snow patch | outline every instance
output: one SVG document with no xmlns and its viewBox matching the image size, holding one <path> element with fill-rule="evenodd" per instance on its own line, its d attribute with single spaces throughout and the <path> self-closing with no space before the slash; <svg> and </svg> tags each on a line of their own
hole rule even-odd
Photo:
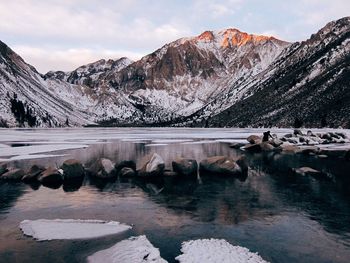
<svg viewBox="0 0 350 263">
<path fill-rule="evenodd" d="M 39 241 L 61 239 L 87 239 L 100 237 L 120 233 L 125 231 L 131 229 L 131 226 L 114 221 L 90 220 L 57 219 L 54 220 L 41 219 L 37 220 L 25 220 L 20 223 L 20 228 L 25 235 L 31 236 Z"/>
<path fill-rule="evenodd" d="M 118 243 L 114 246 L 108 249 L 100 251 L 88 257 L 87 261 L 90 263 L 103 263 L 107 262 L 112 263 L 139 263 L 143 262 L 164 263 L 168 262 L 161 258 L 159 250 L 152 245 L 147 238 L 143 235 L 144 236 L 133 237 L 129 238 Z"/>
<path fill-rule="evenodd" d="M 268 263 L 264 260 L 256 253 L 252 253 L 246 248 L 238 246 L 233 246 L 225 240 L 221 239 L 201 239 L 184 242 L 183 241 L 181 251 L 183 254 L 175 258 L 181 263 L 197 262 L 206 263 L 233 263 L 231 262 L 240 263 Z"/>
</svg>

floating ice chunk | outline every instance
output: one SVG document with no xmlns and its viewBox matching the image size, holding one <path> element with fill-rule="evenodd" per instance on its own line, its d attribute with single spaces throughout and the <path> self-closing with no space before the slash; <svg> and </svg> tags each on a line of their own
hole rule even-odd
<svg viewBox="0 0 350 263">
<path fill-rule="evenodd" d="M 143 236 L 133 237 L 122 241 L 118 243 L 112 247 L 105 250 L 100 251 L 88 257 L 87 261 L 90 263 L 103 263 L 107 262 L 112 263 L 139 263 L 143 262 L 162 263 L 168 262 L 161 258 L 160 254 L 159 249 L 154 247 L 144 235 Z"/>
<path fill-rule="evenodd" d="M 131 226 L 114 221 L 90 220 L 57 219 L 54 220 L 40 219 L 38 220 L 25 220 L 20 223 L 20 227 L 24 234 L 28 236 L 31 236 L 39 241 L 47 240 L 62 239 L 84 239 L 95 238 L 109 235 L 116 234 L 123 232 L 131 228 Z"/>
<path fill-rule="evenodd" d="M 197 262 L 206 263 L 231 263 L 233 262 L 238 263 L 268 263 L 264 260 L 256 253 L 252 253 L 246 248 L 238 246 L 234 246 L 229 243 L 225 240 L 221 239 L 201 239 L 199 240 L 195 240 L 184 242 L 183 241 L 181 251 L 183 254 L 175 258 L 181 263 Z"/>
</svg>

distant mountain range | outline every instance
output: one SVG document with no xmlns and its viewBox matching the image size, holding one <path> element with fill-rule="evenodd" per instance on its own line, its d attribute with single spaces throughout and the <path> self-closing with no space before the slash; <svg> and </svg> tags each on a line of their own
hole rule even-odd
<svg viewBox="0 0 350 263">
<path fill-rule="evenodd" d="M 270 37 L 247 34 L 236 29 L 228 29 L 220 31 L 207 31 L 196 37 L 183 38 L 168 44 L 135 62 L 127 58 L 116 60 L 102 60 L 82 66 L 71 72 L 52 71 L 42 75 L 4 44 L 0 41 L 0 126 L 29 126 L 42 127 L 77 126 L 98 124 L 116 126 L 190 126 L 219 127 L 276 126 L 280 127 L 301 126 L 311 126 L 350 127 L 350 16 L 328 24 L 305 42 L 290 43 Z"/>
</svg>

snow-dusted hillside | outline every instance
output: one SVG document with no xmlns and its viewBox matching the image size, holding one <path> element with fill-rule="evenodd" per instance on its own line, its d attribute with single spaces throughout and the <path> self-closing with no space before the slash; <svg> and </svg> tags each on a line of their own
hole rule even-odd
<svg viewBox="0 0 350 263">
<path fill-rule="evenodd" d="M 345 127 L 350 128 L 350 75 L 350 16 L 337 21 L 331 22 L 306 41 L 294 44 L 285 50 L 278 60 L 271 64 L 266 71 L 248 85 L 245 93 L 241 101 L 209 120 L 211 126 L 280 126 L 282 127 L 303 125 L 315 127 L 329 126 L 334 127 Z"/>
</svg>

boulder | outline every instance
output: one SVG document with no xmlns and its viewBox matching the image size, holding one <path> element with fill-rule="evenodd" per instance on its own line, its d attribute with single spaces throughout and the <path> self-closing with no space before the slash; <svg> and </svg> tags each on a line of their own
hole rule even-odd
<svg viewBox="0 0 350 263">
<path fill-rule="evenodd" d="M 251 153 L 258 153 L 262 151 L 260 144 L 248 144 L 243 147 L 241 148 L 244 150 Z"/>
<path fill-rule="evenodd" d="M 265 152 L 274 151 L 275 147 L 268 142 L 264 142 L 260 143 L 260 145 L 261 151 Z"/>
<path fill-rule="evenodd" d="M 4 180 L 8 180 L 19 181 L 21 180 L 25 173 L 22 169 L 12 168 L 11 168 L 0 177 L 0 179 Z"/>
<path fill-rule="evenodd" d="M 315 133 L 314 135 L 313 133 L 310 129 L 308 132 L 307 130 L 307 136 L 310 137 L 316 137 Z"/>
<path fill-rule="evenodd" d="M 295 154 L 300 152 L 300 148 L 297 146 L 288 144 L 284 144 L 279 147 L 279 148 L 282 152 L 287 153 L 291 153 Z"/>
<path fill-rule="evenodd" d="M 241 167 L 237 164 L 236 160 L 231 157 L 221 156 L 215 156 L 202 160 L 200 163 L 200 171 L 204 173 L 210 173 L 220 175 L 227 175 L 234 176 L 241 175 L 242 171 Z"/>
<path fill-rule="evenodd" d="M 343 139 L 347 139 L 347 135 L 344 133 L 338 132 L 334 133 Z"/>
<path fill-rule="evenodd" d="M 102 158 L 98 160 L 88 169 L 88 171 L 93 174 L 92 175 L 102 179 L 107 179 L 111 178 L 116 177 L 116 172 L 114 166 L 114 165 L 111 160 L 104 158 Z"/>
<path fill-rule="evenodd" d="M 141 167 L 139 171 L 138 172 L 140 176 L 156 176 L 163 175 L 165 165 L 164 161 L 161 156 L 156 153 L 154 153 L 146 156 L 145 156 L 141 162 Z"/>
<path fill-rule="evenodd" d="M 286 134 L 285 133 L 284 138 L 288 138 L 286 139 L 291 138 L 293 137 L 293 134 Z"/>
<path fill-rule="evenodd" d="M 178 158 L 176 160 L 172 162 L 173 171 L 180 175 L 186 176 L 190 176 L 192 175 L 197 176 L 198 165 L 196 160 L 192 159 Z"/>
<path fill-rule="evenodd" d="M 295 136 L 299 136 L 297 135 L 302 136 L 303 136 L 303 134 L 301 130 L 299 129 L 295 129 L 293 133 Z"/>
<path fill-rule="evenodd" d="M 52 167 L 49 167 L 43 172 L 39 175 L 38 180 L 40 182 L 43 184 L 50 185 L 57 185 L 62 183 L 63 179 L 63 177 L 61 173 L 56 169 Z"/>
<path fill-rule="evenodd" d="M 36 181 L 41 173 L 46 169 L 45 167 L 37 165 L 33 165 L 27 173 L 23 176 L 22 181 L 27 182 L 29 182 Z"/>
<path fill-rule="evenodd" d="M 277 147 L 281 146 L 283 143 L 283 141 L 277 138 L 274 138 L 269 141 L 269 142 L 272 146 Z"/>
<path fill-rule="evenodd" d="M 115 169 L 117 173 L 124 168 L 130 168 L 135 171 L 136 171 L 136 163 L 134 161 L 130 160 L 125 160 L 119 163 L 119 164 L 115 166 Z"/>
<path fill-rule="evenodd" d="M 308 167 L 302 167 L 300 168 L 294 168 L 293 170 L 296 174 L 304 176 L 307 175 L 318 176 L 322 174 L 321 172 L 312 168 Z"/>
<path fill-rule="evenodd" d="M 69 160 L 64 161 L 61 167 L 62 171 L 63 169 L 63 174 L 64 180 L 68 180 L 71 179 L 84 177 L 85 173 L 85 170 L 82 164 L 77 160 L 73 159 L 69 159 Z"/>
<path fill-rule="evenodd" d="M 136 176 L 136 174 L 135 170 L 129 167 L 125 167 L 121 168 L 118 172 L 117 175 L 123 177 L 132 177 Z"/>
<path fill-rule="evenodd" d="M 0 163 L 0 176 L 8 171 L 7 166 L 7 164 L 6 163 L 2 163 L 1 165 Z"/>
<path fill-rule="evenodd" d="M 248 142 L 252 144 L 257 144 L 261 142 L 262 140 L 260 136 L 254 135 L 250 135 L 247 139 Z"/>
</svg>

